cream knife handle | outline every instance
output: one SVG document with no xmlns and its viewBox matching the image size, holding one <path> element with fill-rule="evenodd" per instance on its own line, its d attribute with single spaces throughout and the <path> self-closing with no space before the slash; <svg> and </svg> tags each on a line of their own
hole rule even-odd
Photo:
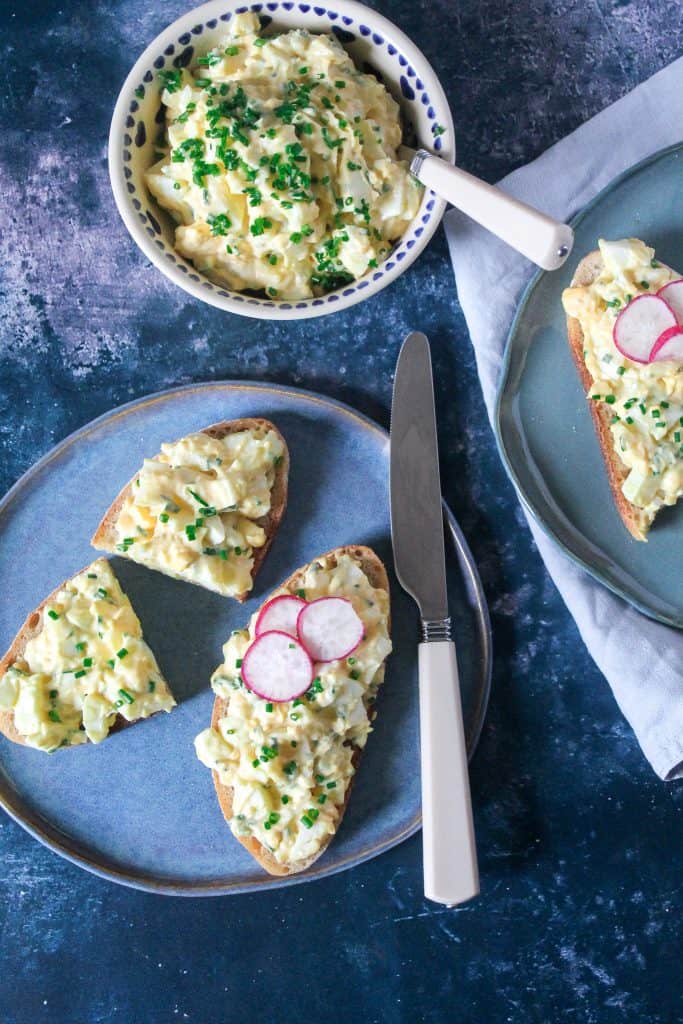
<svg viewBox="0 0 683 1024">
<path fill-rule="evenodd" d="M 469 785 L 467 756 L 463 725 L 455 647 L 451 641 L 422 642 L 419 646 L 419 677 L 424 884 L 425 897 L 447 905 L 459 904 L 475 896 L 480 890 Z"/>
<path fill-rule="evenodd" d="M 571 227 L 510 196 L 501 190 L 422 150 L 418 150 L 411 164 L 411 172 L 424 184 L 464 213 L 545 270 L 555 270 L 563 265 L 573 247 L 574 235 Z"/>
</svg>

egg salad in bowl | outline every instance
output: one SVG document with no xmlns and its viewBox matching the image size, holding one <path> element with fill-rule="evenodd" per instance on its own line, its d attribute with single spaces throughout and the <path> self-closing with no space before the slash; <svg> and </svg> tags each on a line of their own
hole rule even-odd
<svg viewBox="0 0 683 1024">
<path fill-rule="evenodd" d="M 175 248 L 211 280 L 238 291 L 251 290 L 287 300 L 306 298 L 338 289 L 380 265 L 417 213 L 424 189 L 395 154 L 402 139 L 398 104 L 374 76 L 360 72 L 336 38 L 300 30 L 264 37 L 257 14 L 241 13 L 230 20 L 224 38 L 190 67 L 160 71 L 166 130 L 161 156 L 145 175 L 150 192 L 178 223 Z"/>
<path fill-rule="evenodd" d="M 431 151 L 452 163 L 455 157 L 452 117 L 440 83 L 425 57 L 393 23 L 355 0 L 338 0 L 323 8 L 284 2 L 240 6 L 233 0 L 210 0 L 172 23 L 147 47 L 128 75 L 116 104 L 109 137 L 109 170 L 117 207 L 135 242 L 155 267 L 193 297 L 227 311 L 269 320 L 303 319 L 347 308 L 378 293 L 410 267 L 435 233 L 447 203 L 417 182 L 400 156 L 401 142 Z"/>
</svg>

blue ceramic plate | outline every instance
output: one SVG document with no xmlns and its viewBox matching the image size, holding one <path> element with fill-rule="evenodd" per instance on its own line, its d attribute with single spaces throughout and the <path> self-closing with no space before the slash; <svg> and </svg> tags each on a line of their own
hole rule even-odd
<svg viewBox="0 0 683 1024">
<path fill-rule="evenodd" d="M 282 527 L 257 581 L 254 596 L 245 606 L 117 558 L 113 565 L 141 620 L 145 633 L 180 705 L 176 709 L 109 737 L 105 743 L 48 756 L 0 738 L 0 802 L 19 823 L 52 849 L 97 874 L 139 888 L 179 894 L 220 894 L 277 887 L 333 873 L 381 853 L 416 831 L 420 824 L 416 608 L 392 578 L 394 649 L 380 701 L 379 713 L 340 833 L 323 857 L 305 875 L 287 879 L 268 877 L 233 838 L 218 808 L 210 773 L 195 757 L 192 739 L 210 721 L 213 697 L 208 684 L 230 630 L 242 626 L 267 594 L 296 567 L 343 543 L 369 543 L 391 568 L 388 485 L 388 437 L 385 431 L 344 405 L 306 392 L 261 384 L 219 383 L 180 388 L 134 402 L 102 417 L 72 435 L 34 466 L 0 503 L 0 574 L 6 599 L 0 607 L 0 650 L 6 649 L 24 618 L 55 586 L 96 557 L 88 543 L 105 508 L 148 455 L 155 453 L 161 443 L 220 420 L 257 415 L 271 418 L 281 429 L 291 449 L 290 503 Z M 447 511 L 450 602 L 455 625 L 469 751 L 473 751 L 484 719 L 490 679 L 490 637 L 487 613 L 476 569 L 455 521 Z"/>
<path fill-rule="evenodd" d="M 538 523 L 571 557 L 604 584 L 645 613 L 668 624 L 683 628 L 683 505 L 661 512 L 646 544 L 634 540 L 623 526 L 614 504 L 588 406 L 568 348 L 561 292 L 569 285 L 578 259 L 596 247 L 597 238 L 639 237 L 655 248 L 658 258 L 673 267 L 683 270 L 683 204 L 680 197 L 683 174 L 683 145 L 678 144 L 653 156 L 616 179 L 574 220 L 576 256 L 561 271 L 537 274 L 526 290 L 510 333 L 498 396 L 495 427 L 503 460 L 520 494 Z"/>
</svg>

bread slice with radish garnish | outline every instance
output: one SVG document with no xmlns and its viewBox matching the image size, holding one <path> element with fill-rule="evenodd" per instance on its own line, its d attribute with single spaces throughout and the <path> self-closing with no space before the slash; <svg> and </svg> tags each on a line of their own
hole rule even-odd
<svg viewBox="0 0 683 1024">
<path fill-rule="evenodd" d="M 350 545 L 330 551 L 293 573 L 252 617 L 247 629 L 234 632 L 223 648 L 224 660 L 211 679 L 216 696 L 211 724 L 194 742 L 201 762 L 211 768 L 218 801 L 233 834 L 271 875 L 287 875 L 304 871 L 324 852 L 338 829 L 346 809 L 358 764 L 375 716 L 375 696 L 384 676 L 384 663 L 391 649 L 389 583 L 383 563 L 370 548 Z"/>
<path fill-rule="evenodd" d="M 570 350 L 588 400 L 614 500 L 623 523 L 635 539 L 645 541 L 652 522 L 662 507 L 675 504 L 683 492 L 683 281 L 676 272 L 656 259 L 653 250 L 635 238 L 613 242 L 599 241 L 600 248 L 581 259 L 569 288 L 562 293 Z"/>
<path fill-rule="evenodd" d="M 105 514 L 91 542 L 95 548 L 118 554 L 162 573 L 244 601 L 248 595 L 284 515 L 287 502 L 289 455 L 285 440 L 272 422 L 261 418 L 244 418 L 218 423 L 163 446 L 157 456 L 145 460 L 138 474 L 125 486 Z"/>
</svg>

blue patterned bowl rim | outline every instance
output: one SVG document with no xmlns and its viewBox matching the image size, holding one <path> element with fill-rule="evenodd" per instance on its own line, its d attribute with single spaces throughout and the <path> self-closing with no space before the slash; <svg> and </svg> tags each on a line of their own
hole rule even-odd
<svg viewBox="0 0 683 1024">
<path fill-rule="evenodd" d="M 165 66 L 183 66 L 193 58 L 194 46 L 207 31 L 211 32 L 238 13 L 257 12 L 266 26 L 279 16 L 288 18 L 287 25 L 298 12 L 307 19 L 306 26 L 314 30 L 332 32 L 343 42 L 362 42 L 371 46 L 370 58 L 382 54 L 382 76 L 402 98 L 404 112 L 419 116 L 428 127 L 429 139 L 420 134 L 419 144 L 453 163 L 455 159 L 455 138 L 451 113 L 443 90 L 430 64 L 411 40 L 389 20 L 354 0 L 339 0 L 324 6 L 290 0 L 246 4 L 221 0 L 211 0 L 175 21 L 146 48 L 126 79 L 116 103 L 109 136 L 109 171 L 116 204 L 130 234 L 150 261 L 170 279 L 193 296 L 219 308 L 250 317 L 276 320 L 305 319 L 347 308 L 375 294 L 405 271 L 427 245 L 445 212 L 446 202 L 427 189 L 418 213 L 385 262 L 364 277 L 327 295 L 305 300 L 279 301 L 256 297 L 229 290 L 206 279 L 165 240 L 159 221 L 159 211 L 135 170 L 135 152 L 144 146 L 149 136 L 140 112 L 146 96 L 157 94 L 156 75 Z M 391 69 L 392 78 L 385 72 L 388 65 Z"/>
</svg>

